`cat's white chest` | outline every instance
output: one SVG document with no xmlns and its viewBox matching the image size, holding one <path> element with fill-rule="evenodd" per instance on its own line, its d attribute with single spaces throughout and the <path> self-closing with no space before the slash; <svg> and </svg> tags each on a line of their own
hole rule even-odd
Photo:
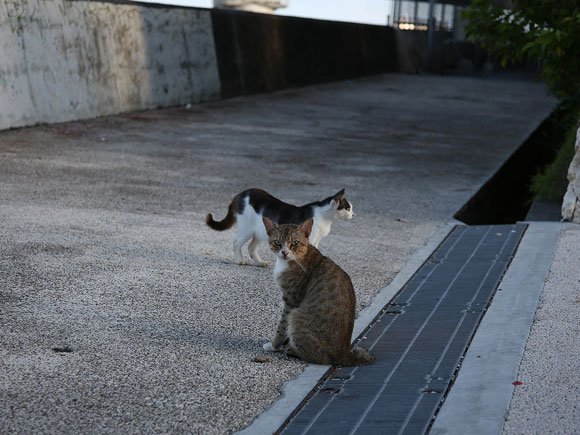
<svg viewBox="0 0 580 435">
<path fill-rule="evenodd" d="M 332 220 L 323 219 L 319 217 L 316 221 L 316 227 L 315 229 L 321 239 L 327 236 L 330 232 L 332 224 Z"/>
<path fill-rule="evenodd" d="M 277 282 L 280 275 L 282 273 L 286 270 L 287 270 L 289 266 L 287 261 L 280 258 L 277 258 L 274 268 L 273 272 L 274 280 Z"/>
<path fill-rule="evenodd" d="M 314 246 L 318 248 L 320 241 L 329 234 L 333 221 L 333 217 L 332 210 L 330 210 L 328 206 L 314 209 L 314 224 L 309 239 L 309 243 Z"/>
</svg>

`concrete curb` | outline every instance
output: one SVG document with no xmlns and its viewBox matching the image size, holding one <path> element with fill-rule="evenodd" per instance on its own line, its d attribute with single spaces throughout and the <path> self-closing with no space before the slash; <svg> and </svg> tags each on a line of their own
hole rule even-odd
<svg viewBox="0 0 580 435">
<path fill-rule="evenodd" d="M 510 404 L 519 367 L 529 332 L 546 278 L 548 274 L 563 224 L 558 223 L 532 222 L 527 229 L 514 258 L 499 286 L 492 303 L 484 317 L 468 350 L 456 380 L 429 433 L 438 435 L 463 434 L 500 434 L 506 413 Z"/>
<path fill-rule="evenodd" d="M 250 435 L 272 434 L 279 428 L 315 387 L 331 366 L 310 364 L 297 378 L 287 381 L 282 387 L 280 396 L 274 403 L 254 420 L 252 424 L 243 430 L 235 433 L 241 435 Z M 360 312 L 355 322 L 352 336 L 356 339 L 368 326 L 385 306 L 398 292 L 431 255 L 456 225 L 462 225 L 461 222 L 451 219 L 440 227 L 424 246 L 417 251 L 408 259 L 403 267 L 390 284 L 379 291 L 369 306 Z"/>
</svg>

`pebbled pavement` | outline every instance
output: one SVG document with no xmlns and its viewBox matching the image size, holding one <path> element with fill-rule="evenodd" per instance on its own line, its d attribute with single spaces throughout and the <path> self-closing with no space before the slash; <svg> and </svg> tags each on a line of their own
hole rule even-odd
<svg viewBox="0 0 580 435">
<path fill-rule="evenodd" d="M 503 429 L 502 434 L 563 433 L 576 433 L 580 427 L 580 359 L 577 354 L 580 347 L 580 254 L 580 226 L 568 223 L 562 230 L 551 267 L 540 300 L 530 332 L 519 370 L 517 380 L 523 384 L 516 387 L 513 396 Z"/>
<path fill-rule="evenodd" d="M 168 432 L 227 433 L 244 428 L 278 397 L 280 386 L 303 371 L 304 363 L 263 352 L 261 345 L 274 334 L 281 301 L 269 269 L 236 266 L 231 248 L 234 232 L 216 233 L 202 223 L 207 212 L 223 215 L 232 196 L 247 187 L 258 186 L 289 202 L 304 203 L 325 197 L 345 186 L 357 215 L 352 222 L 338 222 L 320 247 L 351 275 L 357 292 L 358 309 L 367 307 L 378 290 L 389 283 L 409 258 L 465 203 L 551 110 L 555 103 L 540 84 L 471 78 L 389 75 L 192 106 L 191 110 L 171 109 L 135 113 L 86 121 L 0 132 L 0 433 L 164 433 Z M 253 362 L 256 355 L 269 357 L 268 363 Z"/>
</svg>

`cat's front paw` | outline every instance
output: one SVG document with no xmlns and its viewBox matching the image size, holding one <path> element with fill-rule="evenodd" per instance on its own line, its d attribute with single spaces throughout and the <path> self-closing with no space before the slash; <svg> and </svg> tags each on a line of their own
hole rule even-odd
<svg viewBox="0 0 580 435">
<path fill-rule="evenodd" d="M 244 266 L 248 265 L 248 263 L 246 261 L 242 260 L 240 261 L 235 262 L 239 265 Z"/>
<path fill-rule="evenodd" d="M 268 263 L 267 262 L 259 261 L 260 262 L 256 262 L 255 265 L 259 267 L 267 267 L 268 265 Z"/>
<path fill-rule="evenodd" d="M 269 352 L 274 352 L 279 351 L 279 349 L 273 346 L 274 345 L 270 342 L 263 344 L 263 349 Z"/>
</svg>

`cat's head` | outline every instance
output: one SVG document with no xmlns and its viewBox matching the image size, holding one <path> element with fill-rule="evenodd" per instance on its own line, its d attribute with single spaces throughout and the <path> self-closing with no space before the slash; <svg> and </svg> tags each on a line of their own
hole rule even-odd
<svg viewBox="0 0 580 435">
<path fill-rule="evenodd" d="M 263 217 L 262 219 L 269 237 L 269 243 L 271 250 L 275 253 L 278 258 L 288 261 L 297 260 L 303 256 L 308 251 L 308 238 L 311 232 L 313 223 L 313 218 L 309 219 L 299 226 L 291 224 L 284 224 L 280 225 L 276 224 L 270 219 Z"/>
<path fill-rule="evenodd" d="M 334 196 L 330 202 L 330 208 L 335 210 L 336 217 L 343 220 L 351 220 L 354 216 L 353 208 L 351 203 L 345 199 L 345 190 L 344 188 L 334 195 Z"/>
</svg>

